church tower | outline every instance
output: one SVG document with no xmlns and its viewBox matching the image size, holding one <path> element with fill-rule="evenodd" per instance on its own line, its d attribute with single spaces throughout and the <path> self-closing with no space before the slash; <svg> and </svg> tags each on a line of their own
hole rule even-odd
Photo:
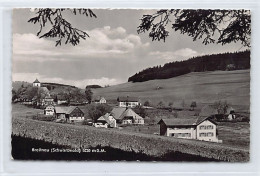
<svg viewBox="0 0 260 176">
<path fill-rule="evenodd" d="M 33 83 L 33 87 L 41 87 L 41 84 L 37 78 L 36 79 Z"/>
</svg>

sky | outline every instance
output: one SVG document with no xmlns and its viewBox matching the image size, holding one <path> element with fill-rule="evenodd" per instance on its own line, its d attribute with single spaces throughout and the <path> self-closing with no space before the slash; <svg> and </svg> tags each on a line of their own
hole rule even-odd
<svg viewBox="0 0 260 176">
<path fill-rule="evenodd" d="M 137 33 L 137 28 L 140 23 L 140 18 L 145 14 L 152 14 L 156 10 L 137 10 L 123 9 L 119 10 L 101 9 L 92 9 L 98 18 L 92 18 L 66 13 L 63 15 L 72 25 L 85 31 L 91 36 L 85 40 L 81 40 L 79 45 L 73 46 L 69 44 L 55 47 L 55 41 L 50 39 L 40 38 L 36 35 L 39 29 L 39 25 L 27 22 L 31 17 L 35 16 L 35 11 L 28 9 L 14 9 L 13 14 L 13 50 L 12 77 L 13 81 L 20 81 L 33 82 L 37 77 L 40 82 L 49 82 L 67 84 L 83 88 L 87 85 L 95 84 L 103 86 L 106 85 L 114 85 L 127 82 L 128 78 L 138 72 L 146 68 L 164 64 L 169 62 L 185 60 L 189 58 L 202 55 L 237 51 L 246 49 L 239 43 L 235 43 L 227 44 L 223 46 L 219 44 L 210 44 L 206 45 L 202 44 L 202 40 L 193 41 L 189 36 L 181 34 L 170 29 L 170 35 L 165 42 L 161 41 L 153 41 L 148 37 L 148 33 L 140 34 Z"/>
</svg>

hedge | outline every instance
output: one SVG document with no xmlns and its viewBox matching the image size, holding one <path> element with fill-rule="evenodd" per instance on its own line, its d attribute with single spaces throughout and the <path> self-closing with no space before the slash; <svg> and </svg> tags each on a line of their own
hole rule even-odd
<svg viewBox="0 0 260 176">
<path fill-rule="evenodd" d="M 12 135 L 41 140 L 55 144 L 72 147 L 73 148 L 86 148 L 99 146 L 103 147 L 107 146 L 126 151 L 133 151 L 137 153 L 142 153 L 148 155 L 148 156 L 159 157 L 171 152 L 179 152 L 218 160 L 232 162 L 245 162 L 249 161 L 249 150 L 234 148 L 221 144 L 201 141 L 180 139 L 172 138 L 161 136 L 137 133 L 124 131 L 120 131 L 119 129 L 111 129 L 97 128 L 89 126 L 80 126 L 68 124 L 63 124 L 51 122 L 39 121 L 22 118 L 13 118 L 12 123 Z"/>
</svg>

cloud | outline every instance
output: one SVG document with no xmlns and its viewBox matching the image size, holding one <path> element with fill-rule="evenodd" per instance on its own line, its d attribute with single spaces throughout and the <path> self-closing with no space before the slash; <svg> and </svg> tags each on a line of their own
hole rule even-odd
<svg viewBox="0 0 260 176">
<path fill-rule="evenodd" d="M 41 75 L 38 73 L 13 73 L 12 76 L 12 80 L 15 81 L 21 81 L 21 80 L 32 83 L 36 78 L 41 82 L 47 82 L 64 84 L 71 85 L 81 88 L 85 88 L 86 85 L 91 85 L 95 84 L 103 86 L 108 85 L 114 85 L 122 83 L 122 81 L 117 79 L 113 78 L 102 77 L 97 79 L 88 79 L 76 80 L 72 80 L 55 77 L 46 77 L 45 75 Z"/>
<path fill-rule="evenodd" d="M 44 39 L 43 38 L 39 39 L 36 35 L 32 34 L 13 34 L 13 57 L 16 62 L 17 60 L 24 61 L 37 61 L 41 62 L 51 60 L 59 60 L 63 59 L 63 61 L 75 59 L 88 58 L 110 58 L 112 57 L 123 58 L 128 56 L 126 55 L 134 53 L 137 50 L 145 48 L 149 46 L 149 43 L 142 43 L 141 38 L 137 35 L 131 34 L 127 34 L 126 30 L 122 27 L 112 28 L 110 26 L 106 26 L 103 28 L 97 28 L 86 32 L 91 36 L 85 40 L 81 40 L 80 44 L 78 46 L 74 47 L 68 45 L 64 45 L 55 47 L 55 42 L 50 40 Z"/>
<path fill-rule="evenodd" d="M 182 48 L 184 49 L 180 49 L 173 52 L 168 51 L 164 52 L 160 51 L 153 51 L 148 54 L 151 56 L 153 56 L 159 59 L 168 60 L 176 61 L 180 61 L 188 59 L 192 57 L 197 57 L 195 56 L 203 55 L 203 53 L 199 53 L 196 51 L 189 48 Z"/>
</svg>

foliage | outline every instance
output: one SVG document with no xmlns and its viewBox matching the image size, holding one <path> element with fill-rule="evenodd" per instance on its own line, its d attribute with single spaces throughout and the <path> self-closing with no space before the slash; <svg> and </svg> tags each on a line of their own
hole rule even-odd
<svg viewBox="0 0 260 176">
<path fill-rule="evenodd" d="M 227 101 L 222 101 L 221 100 L 214 102 L 213 106 L 215 110 L 216 109 L 218 114 L 226 114 L 227 112 L 227 110 L 230 105 Z"/>
<path fill-rule="evenodd" d="M 246 51 L 231 53 L 227 53 L 208 55 L 195 57 L 184 61 L 179 61 L 167 63 L 162 67 L 161 66 L 157 66 L 150 68 L 145 69 L 128 78 L 128 82 L 132 81 L 133 82 L 142 82 L 150 80 L 159 79 L 166 79 L 186 74 L 192 72 L 203 72 L 208 71 L 223 70 L 223 71 L 227 70 L 227 65 L 233 64 L 234 65 L 236 70 L 247 69 L 251 68 L 250 67 L 250 51 L 246 50 Z"/>
<path fill-rule="evenodd" d="M 98 85 L 87 85 L 86 88 L 95 88 L 93 89 L 98 88 L 102 88 L 102 86 Z"/>
<path fill-rule="evenodd" d="M 142 117 L 145 118 L 147 115 L 146 109 L 140 106 L 138 106 L 133 109 L 135 113 L 136 113 Z"/>
<path fill-rule="evenodd" d="M 144 106 L 151 106 L 151 104 L 149 100 L 147 100 L 144 102 Z"/>
<path fill-rule="evenodd" d="M 163 101 L 160 101 L 157 105 L 158 108 L 164 108 L 165 106 L 165 105 Z"/>
<path fill-rule="evenodd" d="M 89 105 L 91 103 L 93 95 L 93 93 L 91 89 L 92 88 L 86 87 L 85 92 L 85 96 L 88 101 Z"/>
<path fill-rule="evenodd" d="M 82 30 L 76 28 L 64 18 L 64 15 L 67 11 L 75 15 L 83 15 L 87 17 L 96 17 L 92 10 L 80 8 L 81 9 L 59 8 L 55 9 L 47 8 L 37 8 L 35 14 L 36 16 L 32 17 L 27 21 L 35 24 L 39 22 L 40 28 L 38 32 L 37 31 L 37 35 L 41 38 L 55 38 L 56 40 L 56 46 L 61 45 L 62 42 L 66 44 L 69 43 L 73 45 L 73 46 L 78 45 L 81 39 L 86 39 L 86 37 L 89 37 L 88 33 Z M 47 32 L 43 34 L 40 33 L 42 33 L 44 28 L 48 30 L 51 25 L 51 29 Z"/>
<path fill-rule="evenodd" d="M 112 111 L 112 108 L 106 104 L 92 104 L 88 106 L 88 116 L 94 121 L 92 122 L 96 122 L 97 119 L 102 116 Z"/>
<path fill-rule="evenodd" d="M 160 41 L 161 40 L 165 41 L 165 38 L 169 36 L 169 32 L 166 27 L 170 24 L 174 31 L 178 31 L 182 34 L 186 34 L 193 38 L 193 42 L 199 39 L 202 39 L 202 43 L 206 45 L 210 43 L 219 43 L 223 45 L 228 43 L 240 41 L 243 46 L 250 47 L 251 23 L 251 15 L 249 10 L 204 10 L 200 9 L 194 10 L 187 10 L 169 9 L 171 10 L 162 9 L 153 14 L 149 15 L 144 15 L 141 19 L 141 23 L 138 27 L 137 33 L 144 33 L 149 30 L 149 36 L 153 41 L 156 40 Z"/>
<path fill-rule="evenodd" d="M 190 106 L 192 109 L 193 111 L 196 106 L 197 108 L 197 104 L 196 101 L 192 101 Z"/>
</svg>

